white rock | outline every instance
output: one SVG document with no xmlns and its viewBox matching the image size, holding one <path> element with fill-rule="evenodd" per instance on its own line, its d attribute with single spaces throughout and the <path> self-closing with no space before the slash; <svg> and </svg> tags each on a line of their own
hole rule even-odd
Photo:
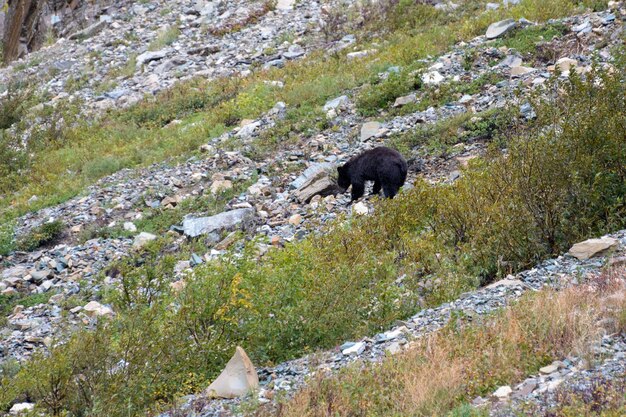
<svg viewBox="0 0 626 417">
<path fill-rule="evenodd" d="M 95 301 L 91 301 L 83 307 L 83 311 L 88 315 L 92 317 L 109 316 L 113 316 L 113 310 L 109 307 L 101 304 Z"/>
<path fill-rule="evenodd" d="M 235 398 L 243 396 L 258 388 L 259 382 L 257 373 L 252 363 L 245 352 L 241 347 L 237 346 L 235 353 L 219 376 L 207 389 L 207 394 L 209 397 L 230 398 Z"/>
<path fill-rule="evenodd" d="M 12 415 L 18 415 L 33 410 L 35 405 L 31 403 L 17 403 L 12 406 L 9 412 Z"/>
<path fill-rule="evenodd" d="M 493 394 L 493 396 L 499 399 L 506 399 L 512 392 L 512 388 L 509 386 L 502 386 L 496 390 Z"/>
<path fill-rule="evenodd" d="M 357 214 L 358 215 L 365 215 L 369 214 L 369 209 L 365 203 L 361 202 L 357 202 L 352 208 L 353 213 Z"/>
<path fill-rule="evenodd" d="M 140 248 L 144 246 L 149 242 L 156 239 L 158 237 L 154 235 L 146 232 L 141 232 L 140 234 L 136 236 L 133 243 L 133 247 L 136 248 Z"/>
<path fill-rule="evenodd" d="M 437 85 L 444 81 L 445 79 L 446 78 L 437 71 L 433 71 L 427 73 L 422 76 L 422 81 L 426 84 L 433 85 Z"/>
<path fill-rule="evenodd" d="M 137 228 L 133 222 L 125 222 L 123 226 L 124 230 L 132 232 L 136 232 L 137 230 Z"/>
<path fill-rule="evenodd" d="M 540 369 L 539 371 L 543 374 L 550 374 L 555 372 L 559 369 L 558 368 L 556 365 L 552 364 L 541 368 Z"/>
<path fill-rule="evenodd" d="M 364 342 L 359 342 L 357 343 L 356 343 L 352 346 L 342 351 L 342 354 L 347 356 L 350 355 L 354 355 L 358 356 L 359 355 L 364 351 L 366 346 Z"/>
</svg>

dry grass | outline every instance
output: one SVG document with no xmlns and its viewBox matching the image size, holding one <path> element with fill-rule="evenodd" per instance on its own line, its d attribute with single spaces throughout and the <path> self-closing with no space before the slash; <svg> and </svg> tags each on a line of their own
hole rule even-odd
<svg viewBox="0 0 626 417">
<path fill-rule="evenodd" d="M 591 278 L 589 284 L 558 292 L 544 291 L 526 296 L 514 305 L 476 325 L 466 325 L 464 320 L 456 321 L 437 333 L 413 342 L 407 350 L 376 365 L 353 365 L 335 377 L 318 376 L 290 402 L 280 405 L 278 410 L 260 410 L 257 415 L 303 416 L 446 416 L 455 408 L 479 395 L 489 395 L 498 386 L 517 382 L 552 361 L 572 355 L 588 357 L 590 349 L 604 334 L 626 331 L 626 291 L 624 285 L 626 270 L 620 267 Z"/>
</svg>

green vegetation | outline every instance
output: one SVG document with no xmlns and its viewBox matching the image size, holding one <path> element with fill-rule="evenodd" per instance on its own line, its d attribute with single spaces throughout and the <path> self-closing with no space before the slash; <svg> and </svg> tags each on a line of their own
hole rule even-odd
<svg viewBox="0 0 626 417">
<path fill-rule="evenodd" d="M 622 301 L 611 311 L 600 309 L 605 295 L 613 293 L 614 288 L 601 294 L 588 290 L 572 289 L 559 293 L 548 291 L 527 296 L 512 306 L 476 324 L 470 325 L 453 321 L 440 331 L 412 343 L 406 351 L 387 358 L 380 364 L 356 365 L 349 367 L 334 377 L 315 376 L 309 385 L 292 400 L 276 410 L 258 411 L 255 415 L 270 416 L 352 416 L 357 415 L 380 416 L 423 416 L 476 417 L 488 415 L 484 410 L 474 409 L 466 404 L 478 396 L 488 397 L 498 386 L 515 384 L 528 375 L 536 374 L 541 367 L 572 354 L 586 356 L 603 335 L 597 324 L 602 318 L 614 318 L 618 324 L 606 330 L 619 332 L 626 330 L 626 322 L 618 319 L 626 310 L 626 304 Z M 626 400 L 618 382 L 616 386 L 601 386 L 584 397 L 591 396 L 588 400 L 575 395 L 560 404 L 556 413 L 547 415 L 570 416 L 618 416 Z M 527 415 L 539 415 L 530 411 Z"/>
<path fill-rule="evenodd" d="M 28 233 L 19 238 L 16 245 L 17 249 L 25 251 L 31 251 L 43 246 L 54 242 L 63 232 L 65 228 L 65 224 L 61 221 L 57 220 L 56 221 L 48 222 L 42 224 L 36 228 L 33 229 Z"/>
<path fill-rule="evenodd" d="M 388 145 L 398 150 L 405 155 L 410 155 L 413 149 L 418 149 L 429 154 L 447 155 L 451 147 L 460 143 L 470 143 L 476 141 L 492 142 L 496 145 L 506 143 L 505 135 L 511 135 L 511 131 L 514 127 L 515 115 L 513 109 L 494 109 L 479 114 L 466 113 L 443 120 L 435 124 L 428 124 L 416 127 L 414 130 L 388 138 Z"/>
<path fill-rule="evenodd" d="M 164 48 L 172 44 L 177 40 L 180 35 L 180 31 L 177 26 L 170 26 L 159 32 L 156 37 L 148 46 L 148 51 L 156 51 Z"/>
<path fill-rule="evenodd" d="M 41 304 L 45 304 L 48 300 L 53 294 L 51 291 L 46 293 L 34 294 L 23 296 L 16 295 L 14 296 L 0 295 L 0 316 L 5 316 L 11 313 L 13 308 L 18 305 L 21 305 L 25 308 L 27 308 Z"/>
<path fill-rule="evenodd" d="M 7 223 L 0 225 L 0 256 L 8 255 L 12 251 L 15 249 L 14 226 L 11 222 L 7 222 Z"/>
<path fill-rule="evenodd" d="M 567 32 L 567 28 L 561 24 L 549 24 L 542 26 L 533 26 L 520 30 L 515 31 L 501 39 L 497 40 L 495 44 L 497 47 L 504 46 L 515 50 L 524 55 L 533 55 L 536 51 L 538 42 L 543 42 L 550 41 L 555 37 L 563 36 Z"/>
<path fill-rule="evenodd" d="M 103 292 L 118 314 L 111 322 L 102 321 L 96 332 L 83 332 L 52 350 L 51 358 L 39 358 L 22 368 L 3 403 L 28 395 L 51 412 L 63 410 L 94 415 L 138 415 L 159 404 L 172 402 L 177 396 L 200 390 L 218 373 L 238 343 L 243 345 L 257 364 L 272 363 L 380 330 L 426 305 L 434 305 L 504 275 L 528 267 L 544 257 L 560 252 L 574 241 L 624 226 L 626 178 L 622 129 L 626 97 L 619 70 L 610 74 L 593 70 L 587 82 L 575 77 L 548 91 L 560 91 L 558 96 L 528 97 L 539 116 L 535 123 L 508 139 L 506 157 L 495 149 L 486 159 L 470 166 L 456 183 L 440 187 L 418 182 L 414 189 L 376 205 L 375 215 L 340 219 L 325 227 L 325 233 L 308 237 L 281 250 L 271 250 L 259 261 L 257 243 L 252 240 L 231 256 L 198 267 L 185 279 L 186 287 L 176 292 L 169 286 L 175 261 L 190 257 L 191 246 L 172 250 L 167 238 L 154 242 L 144 250 L 114 266 L 121 285 Z M 519 374 L 491 375 L 478 365 L 469 370 L 477 374 L 464 380 L 483 381 L 470 392 L 482 392 L 502 380 Z M 557 353 L 532 350 L 515 360 L 523 370 L 535 368 Z M 469 120 L 468 128 L 489 131 L 489 124 Z M 65 393 L 49 404 L 52 391 Z M 120 368 L 120 357 L 128 363 Z M 86 378 L 75 378 L 78 372 Z"/>
<path fill-rule="evenodd" d="M 290 63 L 283 68 L 260 72 L 244 79 L 184 82 L 151 100 L 147 100 L 127 111 L 112 111 L 101 120 L 77 120 L 76 115 L 82 106 L 77 102 L 49 110 L 50 116 L 39 126 L 48 126 L 50 121 L 66 120 L 64 125 L 42 130 L 36 139 L 30 141 L 26 150 L 13 146 L 0 146 L 1 152 L 10 152 L 11 156 L 2 159 L 11 163 L 1 165 L 0 188 L 0 218 L 9 220 L 25 212 L 58 203 L 74 196 L 98 179 L 119 169 L 141 165 L 190 154 L 202 143 L 221 134 L 243 118 L 254 118 L 268 110 L 278 101 L 283 101 L 291 108 L 315 111 L 328 99 L 369 82 L 378 74 L 391 66 L 410 67 L 419 59 L 442 52 L 455 41 L 470 38 L 484 31 L 490 23 L 501 18 L 512 17 L 541 21 L 573 13 L 596 2 L 569 0 L 525 0 L 520 5 L 484 14 L 484 2 L 476 0 L 464 3 L 456 13 L 435 12 L 432 8 L 409 1 L 402 1 L 397 4 L 381 2 L 382 11 L 369 15 L 367 6 L 351 12 L 347 21 L 329 15 L 329 20 L 341 25 L 333 29 L 331 25 L 326 29 L 337 35 L 343 33 L 343 25 L 356 25 L 364 21 L 369 24 L 359 29 L 359 33 L 369 33 L 376 41 L 379 52 L 364 59 L 348 63 L 343 55 L 311 54 L 304 60 Z M 3 135 L 0 140 L 15 144 L 25 126 L 20 125 L 16 135 Z M 111 76 L 127 76 L 135 67 L 134 57 L 130 57 L 128 67 Z M 285 89 L 268 88 L 264 81 L 283 80 Z M 175 119 L 183 120 L 183 124 L 165 129 L 160 128 Z M 26 203 L 33 194 L 41 197 L 35 205 Z M 384 101 L 375 97 L 370 108 L 374 109 Z M 390 93 L 383 92 L 374 94 L 390 98 L 401 90 Z M 281 138 L 270 138 L 274 143 L 281 143 Z M 368 49 L 367 39 L 359 45 Z M 382 39 L 375 37 L 375 33 L 381 33 Z M 100 159 L 107 159 L 103 167 Z"/>
<path fill-rule="evenodd" d="M 564 391 L 559 393 L 559 404 L 549 411 L 550 415 L 568 417 L 588 416 L 593 417 L 618 417 L 626 415 L 626 382 L 626 374 L 621 379 L 611 380 L 604 380 L 598 379 L 591 384 L 591 389 L 587 392 Z"/>
</svg>

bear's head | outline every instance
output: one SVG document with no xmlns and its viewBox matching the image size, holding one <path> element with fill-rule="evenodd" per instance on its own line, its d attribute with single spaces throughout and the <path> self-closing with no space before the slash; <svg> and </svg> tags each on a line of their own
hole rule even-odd
<svg viewBox="0 0 626 417">
<path fill-rule="evenodd" d="M 351 180 L 349 174 L 348 168 L 348 164 L 346 162 L 346 164 L 337 168 L 338 174 L 338 186 L 345 190 L 351 185 Z"/>
</svg>

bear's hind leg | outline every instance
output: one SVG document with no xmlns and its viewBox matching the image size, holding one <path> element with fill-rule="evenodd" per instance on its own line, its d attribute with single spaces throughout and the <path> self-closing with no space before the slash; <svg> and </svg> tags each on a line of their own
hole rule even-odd
<svg viewBox="0 0 626 417">
<path fill-rule="evenodd" d="M 384 193 L 386 197 L 391 199 L 394 198 L 396 194 L 397 194 L 400 187 L 394 184 L 385 184 L 383 187 Z"/>
<path fill-rule="evenodd" d="M 374 195 L 378 195 L 380 193 L 381 189 L 381 185 L 380 181 L 376 180 L 374 183 L 372 193 L 370 194 Z"/>
<path fill-rule="evenodd" d="M 354 201 L 363 196 L 365 191 L 365 187 L 364 183 L 353 183 L 352 186 L 351 194 L 352 196 L 352 200 L 350 201 Z"/>
</svg>

